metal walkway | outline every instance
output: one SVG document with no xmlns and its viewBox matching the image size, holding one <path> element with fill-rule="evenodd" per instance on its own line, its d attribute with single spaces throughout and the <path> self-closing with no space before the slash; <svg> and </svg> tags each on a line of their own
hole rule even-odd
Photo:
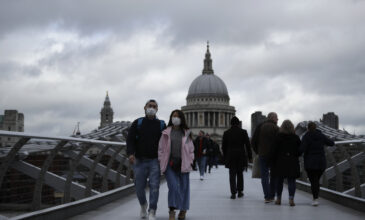
<svg viewBox="0 0 365 220">
<path fill-rule="evenodd" d="M 217 169 L 212 169 L 212 174 L 206 174 L 205 181 L 200 181 L 198 173 L 195 171 L 190 174 L 191 192 L 191 198 L 190 209 L 187 213 L 187 219 L 192 220 L 236 220 L 248 219 L 252 220 L 259 219 L 294 219 L 298 220 L 305 219 L 319 219 L 323 220 L 344 219 L 348 220 L 353 219 L 365 219 L 365 214 L 324 199 L 320 199 L 320 205 L 316 207 L 311 206 L 311 194 L 298 190 L 296 191 L 295 200 L 296 206 L 291 208 L 288 204 L 288 195 L 287 188 L 283 189 L 282 203 L 281 207 L 272 203 L 268 204 L 264 203 L 260 179 L 252 179 L 250 171 L 246 173 L 244 177 L 245 184 L 244 197 L 234 200 L 230 199 L 230 195 L 228 177 L 228 170 L 221 166 Z M 70 218 L 77 220 L 103 219 L 134 220 L 140 219 L 139 214 L 140 208 L 135 193 L 93 211 Z M 168 219 L 167 195 L 167 183 L 162 183 L 160 189 L 160 194 L 157 213 L 157 219 L 162 220 Z"/>
</svg>

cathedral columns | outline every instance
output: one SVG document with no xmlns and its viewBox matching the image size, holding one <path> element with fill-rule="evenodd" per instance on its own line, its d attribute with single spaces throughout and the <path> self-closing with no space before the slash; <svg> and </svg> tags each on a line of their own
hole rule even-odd
<svg viewBox="0 0 365 220">
<path fill-rule="evenodd" d="M 213 127 L 216 127 L 215 119 L 215 115 L 216 115 L 215 111 L 212 112 L 213 116 Z"/>
</svg>

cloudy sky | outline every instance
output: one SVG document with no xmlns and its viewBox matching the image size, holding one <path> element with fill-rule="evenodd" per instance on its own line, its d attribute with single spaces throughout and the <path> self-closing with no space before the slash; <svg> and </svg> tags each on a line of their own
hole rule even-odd
<svg viewBox="0 0 365 220">
<path fill-rule="evenodd" d="M 40 0 L 0 0 L 0 115 L 6 109 L 16 109 L 25 114 L 25 128 L 27 132 L 55 135 L 70 135 L 78 121 L 84 134 L 98 127 L 100 122 L 100 112 L 107 90 L 111 99 L 115 120 L 132 120 L 144 114 L 143 106 L 148 98 L 156 98 L 159 102 L 159 118 L 166 119 L 171 111 L 184 105 L 190 83 L 201 74 L 207 39 L 209 39 L 215 73 L 226 83 L 230 97 L 230 104 L 236 107 L 238 117 L 243 121 L 243 127 L 249 130 L 251 113 L 259 110 L 266 114 L 270 111 L 277 111 L 281 120 L 288 118 L 297 123 L 304 120 L 318 120 L 325 113 L 334 111 L 340 118 L 340 127 L 357 134 L 365 134 L 365 1 L 359 0 L 296 1 L 206 0 L 168 1 L 102 0 L 77 1 L 71 0 L 56 1 Z"/>
</svg>

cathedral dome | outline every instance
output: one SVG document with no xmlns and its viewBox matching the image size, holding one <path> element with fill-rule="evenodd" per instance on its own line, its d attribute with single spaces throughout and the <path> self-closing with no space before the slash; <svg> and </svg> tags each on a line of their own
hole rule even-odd
<svg viewBox="0 0 365 220">
<path fill-rule="evenodd" d="M 204 68 L 202 72 L 202 75 L 198 76 L 190 85 L 187 98 L 204 97 L 208 97 L 227 98 L 229 99 L 228 91 L 226 86 L 222 79 L 215 75 L 212 66 L 212 62 L 211 55 L 209 49 L 209 43 L 207 46 L 207 50 L 205 55 L 204 64 Z"/>
<path fill-rule="evenodd" d="M 188 98 L 199 97 L 207 97 L 205 96 L 213 97 L 217 97 L 228 98 L 228 91 L 226 86 L 222 79 L 221 79 L 217 76 L 213 74 L 203 74 L 199 76 L 191 83 L 188 93 Z"/>
</svg>

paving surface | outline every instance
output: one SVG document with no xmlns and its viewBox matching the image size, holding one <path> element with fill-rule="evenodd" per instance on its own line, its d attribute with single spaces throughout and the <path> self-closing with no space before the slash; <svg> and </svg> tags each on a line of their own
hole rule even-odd
<svg viewBox="0 0 365 220">
<path fill-rule="evenodd" d="M 247 219 L 251 220 L 262 219 L 294 219 L 299 220 L 306 219 L 319 220 L 365 219 L 365 214 L 342 206 L 327 200 L 320 199 L 320 205 L 316 207 L 311 206 L 311 194 L 297 190 L 295 197 L 296 206 L 291 208 L 288 204 L 288 195 L 287 188 L 284 189 L 282 203 L 281 207 L 272 203 L 266 204 L 264 202 L 260 179 L 252 179 L 250 171 L 244 174 L 245 184 L 244 197 L 234 200 L 230 199 L 229 183 L 228 178 L 228 170 L 223 167 L 217 169 L 212 169 L 212 174 L 206 174 L 205 181 L 200 181 L 198 173 L 195 171 L 190 174 L 191 194 L 190 210 L 187 213 L 187 220 L 230 220 Z M 137 200 L 136 196 L 133 194 L 92 211 L 71 218 L 79 220 L 101 219 L 110 220 L 114 219 L 123 220 L 138 220 L 140 207 Z M 168 220 L 167 194 L 168 191 L 166 183 L 162 183 L 160 189 L 160 194 L 157 213 L 157 220 Z"/>
</svg>

